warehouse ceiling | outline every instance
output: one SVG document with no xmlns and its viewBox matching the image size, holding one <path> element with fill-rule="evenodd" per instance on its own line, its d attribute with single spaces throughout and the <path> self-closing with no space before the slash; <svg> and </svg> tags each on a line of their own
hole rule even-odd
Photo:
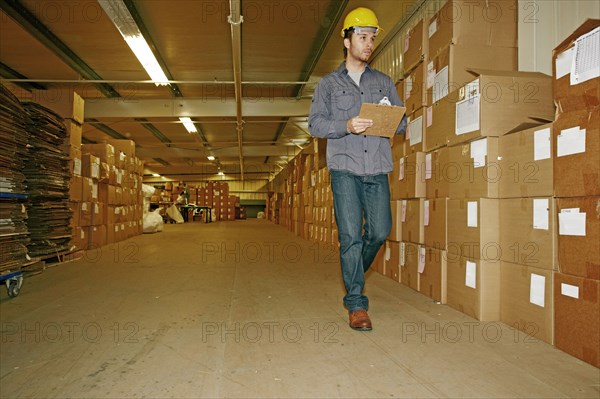
<svg viewBox="0 0 600 399">
<path fill-rule="evenodd" d="M 354 7 L 367 6 L 375 11 L 384 30 L 377 39 L 380 46 L 412 7 L 416 0 L 242 0 L 76 0 L 0 0 L 0 75 L 7 86 L 21 98 L 65 98 L 74 90 L 85 99 L 84 142 L 101 142 L 108 138 L 128 138 L 135 141 L 137 155 L 145 161 L 145 174 L 156 173 L 169 179 L 193 181 L 211 179 L 220 169 L 229 180 L 265 180 L 279 172 L 308 142 L 307 117 L 314 87 L 321 77 L 338 67 L 343 57 L 340 33 L 344 16 Z M 117 28 L 119 23 L 139 29 L 170 83 L 156 86 Z M 189 134 L 178 117 L 191 117 L 197 132 Z M 110 17 L 107 9 L 118 10 Z"/>
</svg>

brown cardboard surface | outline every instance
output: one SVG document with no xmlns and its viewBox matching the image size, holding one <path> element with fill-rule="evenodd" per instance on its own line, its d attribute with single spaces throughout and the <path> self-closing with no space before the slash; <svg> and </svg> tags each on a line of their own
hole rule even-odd
<svg viewBox="0 0 600 399">
<path fill-rule="evenodd" d="M 105 224 L 107 208 L 106 204 L 100 203 L 95 203 L 91 204 L 91 225 L 100 225 Z"/>
<path fill-rule="evenodd" d="M 97 157 L 89 153 L 87 153 L 82 155 L 81 164 L 81 176 L 87 177 L 98 180 L 100 176 L 100 159 Z"/>
<path fill-rule="evenodd" d="M 406 107 L 406 114 L 410 116 L 413 112 L 427 104 L 425 79 L 426 69 L 426 63 L 422 62 L 415 66 L 405 77 L 402 83 L 404 96 L 402 98 L 404 102 L 404 106 Z"/>
<path fill-rule="evenodd" d="M 81 124 L 71 119 L 66 119 L 64 120 L 67 133 L 67 140 L 63 144 L 63 146 L 68 146 L 75 147 L 81 150 L 82 138 L 82 128 Z"/>
<path fill-rule="evenodd" d="M 560 198 L 556 200 L 556 204 L 558 216 L 558 257 L 559 271 L 563 273 L 598 280 L 600 280 L 600 197 L 577 197 L 575 198 Z M 572 209 L 579 208 L 579 213 L 585 213 L 585 236 L 565 235 L 564 228 L 565 221 L 561 214 L 565 209 Z"/>
<path fill-rule="evenodd" d="M 567 197 L 600 195 L 600 107 L 589 111 L 585 110 L 564 113 L 560 114 L 554 123 L 553 144 L 556 149 L 554 153 L 554 196 L 559 197 Z M 579 137 L 578 142 L 582 144 L 584 152 L 571 153 L 565 149 L 564 139 L 570 135 L 568 129 L 573 129 L 578 127 L 580 131 L 585 129 L 585 137 Z M 564 156 L 565 151 L 570 154 Z"/>
<path fill-rule="evenodd" d="M 600 25 L 600 20 L 596 19 L 588 19 L 553 50 L 552 60 L 553 78 L 553 92 L 554 100 L 559 112 L 567 112 L 580 110 L 597 108 L 600 104 L 600 78 L 597 78 L 573 85 L 571 85 L 571 75 L 569 70 L 563 77 L 557 78 L 556 62 L 557 58 L 568 50 L 573 48 L 577 39 L 583 35 L 591 31 Z"/>
<path fill-rule="evenodd" d="M 423 207 L 424 200 L 422 198 L 418 199 L 412 199 L 399 201 L 401 202 L 402 237 L 401 241 L 419 244 L 424 244 Z"/>
<path fill-rule="evenodd" d="M 501 278 L 500 321 L 534 338 L 553 344 L 554 328 L 553 320 L 554 316 L 553 301 L 553 271 L 506 262 L 501 262 Z"/>
<path fill-rule="evenodd" d="M 415 198 L 425 198 L 425 154 L 421 152 L 417 152 L 408 155 L 402 158 L 397 162 L 394 163 L 394 168 L 389 178 L 391 191 L 392 200 Z"/>
<path fill-rule="evenodd" d="M 82 176 L 82 156 L 81 152 L 80 147 L 69 147 L 68 151 L 69 153 L 69 170 L 72 176 Z"/>
<path fill-rule="evenodd" d="M 395 162 L 404 156 L 406 152 L 405 153 L 406 138 L 405 134 L 398 134 L 390 139 L 391 141 L 390 145 L 392 146 L 392 160 Z"/>
<path fill-rule="evenodd" d="M 447 246 L 447 233 L 448 229 L 447 220 L 447 198 L 437 198 L 433 199 L 425 199 L 423 207 L 424 223 L 424 242 L 427 247 L 445 250 Z"/>
<path fill-rule="evenodd" d="M 554 320 L 555 324 L 554 341 L 556 347 L 596 367 L 600 367 L 600 320 L 598 316 L 600 312 L 599 300 L 600 296 L 600 281 L 581 278 L 560 273 L 554 273 Z"/>
<path fill-rule="evenodd" d="M 461 199 L 449 199 L 447 211 L 448 229 L 448 237 L 447 248 L 449 255 L 457 255 L 473 259 L 483 259 L 490 263 L 499 262 L 500 258 L 499 233 L 500 224 L 499 217 L 499 200 L 493 199 L 480 198 L 471 200 Z M 473 213 L 473 220 L 476 221 L 476 226 L 468 226 L 469 207 L 469 203 L 476 205 L 476 212 Z"/>
<path fill-rule="evenodd" d="M 107 234 L 106 225 L 102 225 L 98 226 L 90 226 L 88 229 L 88 235 L 89 239 L 88 244 L 88 249 L 97 249 L 105 245 L 106 245 Z"/>
<path fill-rule="evenodd" d="M 407 119 L 407 131 L 406 136 L 407 140 L 407 144 L 405 148 L 407 153 L 408 154 L 416 152 L 423 152 L 426 140 L 425 129 L 424 108 L 419 108 L 412 113 Z"/>
<path fill-rule="evenodd" d="M 402 212 L 402 201 L 398 200 L 396 201 L 391 201 L 390 206 L 391 206 L 392 224 L 391 230 L 388 236 L 388 240 L 394 241 L 398 242 L 402 240 L 402 222 L 401 218 Z"/>
<path fill-rule="evenodd" d="M 499 183 L 498 196 L 502 198 L 553 196 L 553 156 L 554 152 L 552 136 L 553 124 L 549 123 L 502 136 L 498 139 L 498 163 L 502 174 Z M 545 137 L 548 133 L 550 137 L 550 143 L 546 142 Z M 547 143 L 547 151 L 542 149 Z M 536 149 L 538 154 L 538 158 L 536 161 Z"/>
<path fill-rule="evenodd" d="M 80 124 L 84 124 L 84 100 L 78 93 L 67 87 L 61 86 L 60 88 L 56 87 L 46 90 L 40 90 L 34 91 L 34 95 L 33 100 L 41 105 L 50 109 L 63 118 L 73 120 Z"/>
<path fill-rule="evenodd" d="M 113 146 L 109 144 L 82 144 L 81 148 L 84 155 L 88 153 L 98 157 L 101 161 L 106 163 L 112 166 L 116 165 L 115 154 L 115 150 Z"/>
<path fill-rule="evenodd" d="M 448 144 L 453 145 L 469 141 L 481 137 L 497 137 L 513 131 L 524 123 L 533 121 L 532 116 L 552 120 L 554 113 L 551 89 L 551 77 L 537 72 L 523 72 L 484 70 L 470 69 L 474 76 L 473 82 L 459 89 L 458 95 L 450 93 L 451 103 L 456 97 L 455 109 L 455 119 L 452 123 L 453 127 L 448 136 Z M 464 133 L 456 129 L 458 120 L 472 117 L 479 122 Z M 463 112 L 468 104 L 474 105 L 479 103 L 479 119 L 475 113 Z M 479 84 L 474 83 L 478 80 Z"/>
<path fill-rule="evenodd" d="M 394 136 L 399 125 L 406 111 L 405 107 L 383 105 L 367 103 L 362 103 L 359 115 L 360 118 L 373 120 L 373 125 L 364 132 L 362 134 L 373 136 L 387 137 L 390 138 Z"/>
<path fill-rule="evenodd" d="M 434 90 L 439 91 L 438 99 L 458 89 L 473 80 L 473 75 L 468 71 L 474 68 L 483 69 L 509 71 L 516 71 L 518 67 L 518 47 L 503 47 L 476 45 L 458 45 L 452 44 L 440 50 L 436 56 L 429 59 L 425 62 L 425 105 L 432 105 Z"/>
<path fill-rule="evenodd" d="M 398 269 L 400 262 L 400 243 L 392 241 L 386 241 L 384 251 L 384 275 L 391 278 L 392 276 L 392 268 Z"/>
<path fill-rule="evenodd" d="M 481 139 L 475 140 L 469 143 L 448 147 L 448 155 L 449 163 L 441 168 L 447 172 L 444 175 L 448 182 L 449 198 L 498 198 L 498 189 L 502 174 L 498 161 L 498 138 L 494 137 L 488 137 Z M 478 151 L 482 151 L 485 156 L 476 155 Z"/>
<path fill-rule="evenodd" d="M 555 203 L 552 197 L 544 198 L 525 198 L 503 199 L 499 200 L 500 229 L 499 240 L 502 261 L 509 262 L 549 270 L 556 270 L 557 260 L 555 217 Z M 534 212 L 536 205 L 542 213 L 539 217 L 541 223 L 534 228 Z M 547 213 L 543 216 L 544 208 Z"/>
<path fill-rule="evenodd" d="M 448 180 L 453 170 L 456 174 L 458 171 L 455 165 L 450 165 L 449 152 L 448 147 L 442 147 L 426 154 L 425 162 L 426 198 L 443 198 L 449 196 L 449 184 Z"/>
<path fill-rule="evenodd" d="M 426 248 L 425 266 L 422 273 L 419 274 L 419 292 L 441 304 L 445 304 L 447 301 L 447 294 L 446 290 L 447 282 L 447 258 L 446 251 L 430 248 Z"/>
<path fill-rule="evenodd" d="M 90 202 L 80 202 L 82 203 L 78 203 L 79 222 L 79 226 L 84 227 L 91 226 L 92 224 L 92 203 Z"/>
<path fill-rule="evenodd" d="M 425 151 L 427 152 L 448 145 L 450 135 L 454 133 L 455 120 L 456 114 L 456 103 L 458 100 L 458 91 L 455 91 L 425 109 L 425 126 L 426 132 Z"/>
<path fill-rule="evenodd" d="M 404 69 L 408 71 L 413 69 L 418 64 L 428 57 L 428 32 L 427 30 L 428 26 L 427 21 L 421 19 L 404 34 L 403 59 Z"/>
<path fill-rule="evenodd" d="M 419 265 L 419 249 L 424 247 L 413 243 L 403 242 L 400 245 L 400 265 L 401 283 L 419 292 L 419 275 L 418 271 Z M 424 261 L 425 257 L 421 260 Z"/>
<path fill-rule="evenodd" d="M 438 52 L 449 44 L 476 45 L 484 45 L 496 47 L 517 47 L 517 12 L 518 8 L 516 0 L 449 0 L 426 24 L 429 40 L 429 54 L 434 57 Z"/>
<path fill-rule="evenodd" d="M 69 182 L 69 201 L 76 202 L 81 202 L 83 199 L 82 193 L 83 189 L 83 181 L 81 176 L 71 176 Z"/>
<path fill-rule="evenodd" d="M 478 320 L 485 321 L 498 321 L 500 318 L 500 280 L 501 282 L 500 262 L 491 263 L 486 261 L 466 258 L 448 254 L 447 263 L 447 304 L 452 307 Z M 473 279 L 475 285 L 467 285 L 467 262 L 472 262 L 475 275 Z"/>
</svg>

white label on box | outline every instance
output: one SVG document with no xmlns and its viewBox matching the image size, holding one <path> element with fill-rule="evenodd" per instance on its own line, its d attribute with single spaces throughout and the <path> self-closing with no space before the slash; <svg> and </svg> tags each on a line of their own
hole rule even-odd
<svg viewBox="0 0 600 399">
<path fill-rule="evenodd" d="M 577 286 L 572 285 L 564 283 L 561 283 L 561 294 L 565 296 L 571 297 L 577 299 L 579 299 L 579 287 Z"/>
<path fill-rule="evenodd" d="M 88 203 L 85 202 L 81 203 L 81 210 L 85 212 L 87 212 L 88 209 L 87 204 Z"/>
<path fill-rule="evenodd" d="M 470 143 L 470 156 L 473 160 L 474 169 L 485 166 L 487 153 L 487 137 Z"/>
<path fill-rule="evenodd" d="M 409 48 L 410 36 L 408 31 L 405 36 L 404 47 L 404 52 L 405 54 L 408 50 Z"/>
<path fill-rule="evenodd" d="M 463 99 L 472 98 L 479 95 L 480 94 L 480 90 L 479 77 L 471 82 L 467 83 L 464 87 L 463 95 Z"/>
<path fill-rule="evenodd" d="M 530 303 L 537 305 L 541 307 L 545 307 L 545 276 L 539 275 L 532 273 L 530 283 Z"/>
<path fill-rule="evenodd" d="M 426 80 L 428 89 L 432 87 L 433 86 L 436 73 L 436 71 L 434 67 L 433 61 L 432 61 L 428 63 L 427 70 L 427 75 Z"/>
<path fill-rule="evenodd" d="M 123 172 L 121 170 L 117 169 L 116 172 L 116 180 L 118 185 L 121 185 L 122 183 Z"/>
<path fill-rule="evenodd" d="M 596 78 L 600 76 L 600 27 L 598 27 L 593 30 L 583 35 L 576 40 L 574 48 L 574 54 L 571 67 L 570 84 L 575 85 Z"/>
<path fill-rule="evenodd" d="M 422 138 L 423 132 L 422 133 L 423 125 L 423 120 L 422 115 L 410 122 L 409 129 L 410 145 L 412 146 L 418 144 L 422 142 Z"/>
<path fill-rule="evenodd" d="M 572 128 L 566 129 L 561 131 L 557 138 L 557 155 L 558 157 L 580 153 L 585 153 L 586 134 L 586 130 L 577 126 Z"/>
<path fill-rule="evenodd" d="M 386 242 L 385 253 L 385 260 L 388 261 L 390 260 L 391 256 L 391 251 L 389 246 Z"/>
<path fill-rule="evenodd" d="M 556 73 L 556 79 L 559 79 L 564 76 L 570 73 L 572 64 L 573 64 L 574 47 L 573 47 L 563 52 L 558 55 L 555 63 Z"/>
<path fill-rule="evenodd" d="M 100 165 L 95 163 L 92 163 L 91 166 L 91 177 L 94 178 L 99 178 L 100 176 Z"/>
<path fill-rule="evenodd" d="M 407 200 L 402 200 L 401 205 L 401 221 L 404 223 L 406 220 L 406 214 L 407 204 Z"/>
<path fill-rule="evenodd" d="M 80 238 L 83 239 L 85 238 L 85 233 L 83 229 L 81 229 L 80 232 Z"/>
<path fill-rule="evenodd" d="M 73 167 L 73 175 L 79 176 L 81 175 L 81 171 L 82 165 L 81 159 L 77 158 L 74 158 Z"/>
<path fill-rule="evenodd" d="M 480 124 L 480 109 L 479 111 L 480 103 L 480 95 L 475 96 L 456 103 L 455 135 L 460 135 L 479 130 Z"/>
<path fill-rule="evenodd" d="M 546 197 L 542 199 L 533 199 L 533 229 L 549 230 L 549 201 Z"/>
<path fill-rule="evenodd" d="M 537 161 L 551 158 L 551 145 L 550 128 L 545 128 L 545 129 L 534 131 L 534 160 Z"/>
<path fill-rule="evenodd" d="M 116 234 L 119 230 L 119 225 L 115 225 L 114 227 L 114 231 Z"/>
<path fill-rule="evenodd" d="M 418 263 L 418 273 L 422 274 L 424 272 L 425 266 L 426 252 L 426 248 L 423 246 L 419 246 Z"/>
<path fill-rule="evenodd" d="M 412 89 L 413 82 L 411 76 L 408 76 L 405 81 L 405 98 L 406 100 L 410 98 Z"/>
<path fill-rule="evenodd" d="M 449 80 L 448 67 L 447 65 L 435 75 L 434 79 L 432 99 L 433 103 L 434 103 L 442 99 L 448 95 Z"/>
<path fill-rule="evenodd" d="M 437 19 L 434 19 L 433 22 L 430 23 L 428 29 L 428 35 L 430 39 L 437 31 Z"/>
<path fill-rule="evenodd" d="M 399 164 L 399 180 L 404 180 L 404 158 L 401 158 Z"/>
<path fill-rule="evenodd" d="M 97 199 L 98 197 L 98 184 L 96 183 L 92 183 L 92 198 Z"/>
<path fill-rule="evenodd" d="M 467 219 L 467 226 L 470 227 L 478 227 L 478 202 L 476 201 L 469 201 L 467 204 L 467 214 L 468 212 Z"/>
<path fill-rule="evenodd" d="M 424 203 L 424 226 L 429 226 L 429 215 L 430 205 L 429 200 L 425 200 Z"/>
<path fill-rule="evenodd" d="M 563 209 L 559 214 L 559 235 L 580 236 L 586 236 L 586 213 L 580 213 L 578 208 L 572 209 Z"/>
<path fill-rule="evenodd" d="M 465 283 L 465 285 L 474 289 L 476 289 L 476 262 L 466 261 Z"/>
<path fill-rule="evenodd" d="M 99 209 L 100 209 L 98 204 L 96 202 L 94 205 L 94 212 L 95 214 L 99 214 Z"/>
<path fill-rule="evenodd" d="M 400 266 L 404 266 L 405 264 L 405 244 L 406 243 L 402 242 L 400 244 Z"/>
<path fill-rule="evenodd" d="M 427 120 L 426 127 L 430 127 L 432 125 L 433 119 L 433 110 L 431 105 L 429 108 L 428 106 L 426 111 L 427 115 Z"/>
<path fill-rule="evenodd" d="M 427 155 L 426 153 L 425 164 L 425 178 L 426 180 L 431 179 L 432 175 L 432 153 L 428 153 Z"/>
</svg>

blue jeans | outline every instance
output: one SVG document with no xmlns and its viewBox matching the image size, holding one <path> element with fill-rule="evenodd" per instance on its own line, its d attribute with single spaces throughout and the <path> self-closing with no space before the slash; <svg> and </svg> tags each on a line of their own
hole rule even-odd
<svg viewBox="0 0 600 399">
<path fill-rule="evenodd" d="M 390 191 L 387 174 L 381 174 L 369 176 L 361 176 L 345 171 L 330 170 L 335 216 L 338 229 L 338 236 L 340 243 L 340 253 L 342 276 L 346 290 L 344 298 L 344 306 L 350 311 L 362 309 L 368 310 L 368 299 L 363 293 L 365 281 L 364 274 L 370 267 L 377 253 L 389 234 L 391 227 Z"/>
</svg>

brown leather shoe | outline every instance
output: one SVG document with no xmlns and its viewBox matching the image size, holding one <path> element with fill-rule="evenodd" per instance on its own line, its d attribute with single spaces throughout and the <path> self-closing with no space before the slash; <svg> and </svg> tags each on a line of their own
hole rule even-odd
<svg viewBox="0 0 600 399">
<path fill-rule="evenodd" d="M 349 313 L 349 324 L 352 329 L 362 331 L 372 331 L 372 326 L 371 321 L 366 310 L 360 309 Z"/>
</svg>

